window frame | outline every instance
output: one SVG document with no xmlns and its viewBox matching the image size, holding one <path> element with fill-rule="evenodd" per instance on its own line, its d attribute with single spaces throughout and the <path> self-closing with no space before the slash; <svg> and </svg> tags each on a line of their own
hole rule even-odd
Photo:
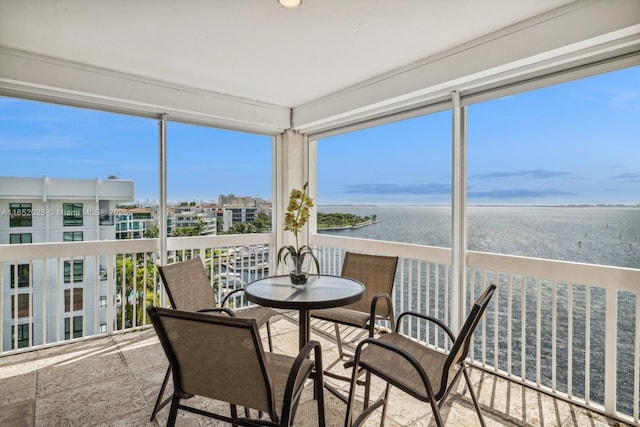
<svg viewBox="0 0 640 427">
<path fill-rule="evenodd" d="M 18 288 L 30 287 L 30 264 L 26 263 L 27 264 L 17 264 L 17 270 L 18 278 L 17 282 L 18 284 Z M 16 264 L 10 265 L 10 287 L 11 289 L 15 288 L 16 276 L 15 278 L 16 270 Z M 25 268 L 26 270 L 26 279 L 25 276 Z"/>
<path fill-rule="evenodd" d="M 11 349 L 14 350 L 14 343 L 16 331 L 16 326 L 17 328 L 18 337 L 17 341 L 18 349 L 25 348 L 29 347 L 29 343 L 32 332 L 32 327 L 30 328 L 31 323 L 23 323 L 11 327 Z M 26 331 L 26 336 L 24 335 Z"/>
<path fill-rule="evenodd" d="M 10 244 L 29 244 L 33 243 L 33 240 L 32 233 L 11 233 L 10 236 Z M 23 239 L 28 236 L 29 237 L 29 241 L 27 242 L 23 241 Z M 20 241 L 19 242 L 15 242 L 13 238 L 18 237 Z"/>
<path fill-rule="evenodd" d="M 75 283 L 79 283 L 83 282 L 84 276 L 83 278 L 84 263 L 83 259 L 79 259 L 73 260 L 73 264 L 71 264 L 71 260 L 65 260 L 63 264 L 63 282 L 66 284 Z M 74 274 L 73 275 L 73 283 L 71 280 L 71 266 L 73 265 Z M 80 269 L 79 273 L 76 269 Z"/>
<path fill-rule="evenodd" d="M 31 309 L 31 293 L 20 293 L 11 296 L 11 319 L 19 318 L 23 318 L 30 317 Z M 16 299 L 17 301 L 17 311 L 16 308 Z M 26 315 L 24 313 L 26 309 Z"/>
<path fill-rule="evenodd" d="M 64 317 L 64 339 L 67 340 L 77 338 L 81 338 L 83 335 L 83 316 L 74 316 L 70 317 Z M 73 319 L 73 331 L 71 331 L 71 319 Z"/>
<path fill-rule="evenodd" d="M 84 289 L 81 287 L 72 287 L 64 290 L 64 312 L 83 311 L 84 293 Z M 73 295 L 73 309 L 71 309 L 71 295 Z"/>
<path fill-rule="evenodd" d="M 83 231 L 66 231 L 64 232 L 63 233 L 63 241 L 66 242 L 72 242 L 83 241 Z M 72 237 L 70 238 L 72 239 L 67 239 L 68 236 Z M 79 239 L 77 238 L 79 235 Z"/>
<path fill-rule="evenodd" d="M 9 203 L 10 220 L 9 227 L 32 227 L 32 203 L 23 203 L 19 202 L 17 203 Z"/>
<path fill-rule="evenodd" d="M 63 203 L 63 226 L 83 226 L 83 203 Z"/>
</svg>

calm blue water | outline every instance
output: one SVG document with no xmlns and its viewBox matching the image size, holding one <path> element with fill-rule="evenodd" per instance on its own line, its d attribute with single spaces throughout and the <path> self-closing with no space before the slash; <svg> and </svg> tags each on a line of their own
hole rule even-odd
<svg viewBox="0 0 640 427">
<path fill-rule="evenodd" d="M 471 250 L 633 268 L 640 268 L 640 208 L 628 207 L 469 207 L 468 212 L 468 245 Z M 450 208 L 433 206 L 319 206 L 318 211 L 324 213 L 340 212 L 364 216 L 377 214 L 378 224 L 352 230 L 328 231 L 322 233 L 362 238 L 445 247 L 450 247 Z"/>
<path fill-rule="evenodd" d="M 626 207 L 469 207 L 468 212 L 468 245 L 470 250 L 640 269 L 640 208 Z M 573 345 L 571 357 L 573 364 L 572 388 L 574 395 L 584 396 L 586 352 L 590 354 L 590 399 L 600 403 L 604 402 L 603 374 L 604 358 L 604 292 L 599 289 L 591 289 L 588 329 L 586 323 L 586 286 L 573 286 L 573 307 L 572 312 L 573 336 L 568 336 L 568 287 L 559 283 L 556 292 L 556 307 L 558 319 L 556 344 L 558 373 L 557 384 L 560 391 L 567 391 L 568 341 Z M 354 230 L 328 231 L 322 233 L 361 238 L 445 247 L 450 247 L 450 208 L 429 206 L 318 206 L 319 212 L 327 213 L 336 212 L 367 216 L 377 215 L 378 223 Z M 545 283 L 541 285 L 542 299 L 538 303 L 535 287 L 524 287 L 514 281 L 512 287 L 514 307 L 519 306 L 521 292 L 526 292 L 526 338 L 518 335 L 523 317 L 519 309 L 506 314 L 506 292 L 502 289 L 499 294 L 501 311 L 498 315 L 499 325 L 506 327 L 507 318 L 511 318 L 514 333 L 511 350 L 503 341 L 499 343 L 499 368 L 506 369 L 506 354 L 511 351 L 513 373 L 521 372 L 521 340 L 526 339 L 527 366 L 523 375 L 535 381 L 536 333 L 536 306 L 541 303 L 541 367 L 551 366 L 551 305 L 553 288 Z M 618 296 L 618 380 L 617 389 L 618 411 L 633 414 L 633 366 L 636 302 L 635 294 L 621 292 Z M 551 369 L 542 369 L 541 376 L 542 384 L 551 385 Z M 584 330 L 591 330 L 590 349 L 585 348 Z M 487 334 L 490 339 L 493 334 L 493 319 L 487 319 Z M 488 347 L 487 357 L 492 361 L 493 351 L 492 345 Z"/>
</svg>

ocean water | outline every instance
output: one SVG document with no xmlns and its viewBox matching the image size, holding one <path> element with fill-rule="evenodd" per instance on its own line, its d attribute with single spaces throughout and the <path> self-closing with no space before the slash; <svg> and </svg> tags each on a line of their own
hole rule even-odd
<svg viewBox="0 0 640 427">
<path fill-rule="evenodd" d="M 468 207 L 468 246 L 470 250 L 640 269 L 640 207 Z M 604 404 L 604 292 L 599 289 L 591 289 L 589 317 L 586 316 L 586 287 L 573 286 L 573 336 L 569 336 L 567 325 L 569 295 L 567 287 L 559 284 L 557 290 L 557 357 L 558 389 L 566 392 L 568 388 L 567 371 L 568 367 L 567 342 L 572 341 L 572 394 L 584 397 L 585 381 L 585 363 L 590 362 L 590 399 Z M 361 238 L 445 247 L 450 247 L 450 208 L 439 206 L 318 206 L 319 212 L 328 213 L 336 212 L 367 216 L 376 215 L 378 222 L 367 227 L 321 233 Z M 632 414 L 635 400 L 633 396 L 633 365 L 636 307 L 638 303 L 634 294 L 621 292 L 618 296 L 617 409 L 624 413 Z M 537 350 L 535 345 L 537 294 L 513 282 L 514 307 L 518 306 L 521 292 L 526 292 L 526 337 L 514 335 L 511 350 L 503 342 L 499 342 L 499 368 L 505 369 L 506 352 L 512 351 L 512 372 L 521 372 L 521 340 L 526 339 L 526 368 L 523 376 L 535 381 L 535 357 Z M 552 287 L 543 284 L 541 290 L 542 299 L 541 334 L 541 366 L 551 366 L 551 307 L 546 302 L 551 301 Z M 520 330 L 523 317 L 518 309 L 511 313 L 499 313 L 499 325 L 506 325 L 507 318 L 511 316 L 513 331 Z M 551 370 L 543 369 L 540 376 L 543 384 L 551 385 Z M 586 349 L 584 333 L 588 318 L 591 335 L 590 348 Z M 492 320 L 488 320 L 488 337 L 493 336 Z M 490 344 L 487 356 L 492 361 L 493 351 Z M 500 308 L 507 305 L 506 300 L 500 302 Z M 505 299 L 506 292 L 501 291 L 500 298 Z"/>
<path fill-rule="evenodd" d="M 468 207 L 468 246 L 470 250 L 632 268 L 640 268 L 640 207 Z M 318 207 L 318 211 L 324 213 L 349 213 L 362 216 L 376 215 L 379 223 L 356 229 L 321 232 L 327 234 L 444 247 L 450 247 L 450 208 L 442 206 L 358 206 L 343 205 L 337 206 L 323 205 Z"/>
</svg>

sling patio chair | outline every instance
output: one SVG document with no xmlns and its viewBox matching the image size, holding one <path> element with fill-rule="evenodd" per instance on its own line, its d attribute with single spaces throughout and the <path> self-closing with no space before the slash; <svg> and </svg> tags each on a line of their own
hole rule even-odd
<svg viewBox="0 0 640 427">
<path fill-rule="evenodd" d="M 367 338 L 358 344 L 353 362 L 353 370 L 345 420 L 345 427 L 358 426 L 376 409 L 382 405 L 381 426 L 384 422 L 390 387 L 392 385 L 421 401 L 430 403 L 437 427 L 444 425 L 440 410 L 447 397 L 457 384 L 462 373 L 465 377 L 466 383 L 481 424 L 484 427 L 485 422 L 466 367 L 466 362 L 474 331 L 480 320 L 497 286 L 493 285 L 488 286 L 474 304 L 457 337 L 442 321 L 431 316 L 409 311 L 401 314 L 398 318 L 395 332 L 382 335 L 378 338 Z M 398 332 L 403 320 L 412 317 L 434 323 L 446 333 L 452 344 L 449 352 L 444 352 L 416 341 Z M 352 424 L 353 406 L 357 384 L 357 377 L 362 370 L 371 373 L 386 382 L 385 390 L 380 399 L 366 407 Z M 366 389 L 370 387 L 370 377 L 365 384 Z"/>
<path fill-rule="evenodd" d="M 159 271 L 172 307 L 180 310 L 194 312 L 207 312 L 216 313 L 224 312 L 216 303 L 215 293 L 212 287 L 204 265 L 198 256 L 192 259 L 159 267 Z M 271 317 L 277 314 L 275 310 L 260 306 L 232 310 L 235 317 L 248 319 L 255 318 L 259 328 L 266 324 L 269 349 L 272 352 L 272 341 L 269 321 Z M 170 366 L 166 373 L 151 416 L 151 422 L 160 410 L 169 402 L 170 398 L 161 401 L 170 375 Z M 228 294 L 221 303 L 222 308 L 231 296 L 243 291 L 243 289 L 236 289 Z"/>
<path fill-rule="evenodd" d="M 264 351 L 256 320 L 214 314 L 189 312 L 151 306 L 147 310 L 163 349 L 170 363 L 174 386 L 167 426 L 174 426 L 180 409 L 240 426 L 290 426 L 293 421 L 306 379 L 311 378 L 315 380 L 314 395 L 317 401 L 318 426 L 325 427 L 321 346 L 317 341 L 309 341 L 296 357 Z M 200 396 L 229 403 L 231 408 L 229 416 L 186 405 L 181 402 L 194 396 Z M 249 418 L 249 411 L 245 411 L 246 417 L 238 417 L 237 405 L 259 411 L 259 418 Z"/>
<path fill-rule="evenodd" d="M 356 279 L 365 286 L 365 291 L 362 299 L 355 303 L 345 306 L 311 311 L 311 317 L 323 320 L 334 322 L 334 326 L 338 351 L 338 358 L 328 365 L 324 375 L 349 382 L 350 378 L 329 371 L 335 364 L 354 355 L 344 352 L 342 339 L 340 335 L 339 324 L 367 330 L 369 337 L 374 337 L 378 321 L 389 321 L 393 330 L 395 322 L 391 296 L 393 289 L 397 265 L 399 257 L 355 253 L 346 251 L 340 276 Z M 334 394 L 346 402 L 346 397 L 336 391 L 331 386 L 326 387 Z"/>
</svg>

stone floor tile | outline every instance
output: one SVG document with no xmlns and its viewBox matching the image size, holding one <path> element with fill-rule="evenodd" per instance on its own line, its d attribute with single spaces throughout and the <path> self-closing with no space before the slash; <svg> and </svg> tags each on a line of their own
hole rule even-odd
<svg viewBox="0 0 640 427">
<path fill-rule="evenodd" d="M 34 402 L 33 398 L 28 400 L 24 400 L 7 405 L 3 405 L 0 409 L 0 425 L 4 427 L 30 427 L 34 426 L 35 419 L 34 418 Z"/>
<path fill-rule="evenodd" d="M 6 407 L 20 403 L 28 400 L 32 402 L 35 396 L 36 378 L 36 363 L 34 358 L 15 358 L 16 362 L 14 365 L 6 364 L 0 366 L 0 396 L 0 412 L 4 411 Z"/>
<path fill-rule="evenodd" d="M 62 360 L 57 363 L 52 363 L 38 370 L 38 379 L 36 389 L 36 396 L 48 396 L 65 390 L 90 384 L 98 384 L 113 377 L 128 376 L 129 372 L 122 356 L 119 352 L 96 350 L 88 354 L 84 353 L 76 358 Z"/>
<path fill-rule="evenodd" d="M 103 378 L 98 381 L 88 381 L 84 385 L 68 389 L 64 389 L 44 395 L 38 397 L 35 404 L 36 420 L 35 425 L 39 427 L 54 426 L 85 426 L 107 422 L 112 419 L 120 419 L 124 415 L 138 412 L 142 413 L 150 410 L 141 395 L 139 388 L 129 375 L 122 375 L 111 379 Z"/>
</svg>

